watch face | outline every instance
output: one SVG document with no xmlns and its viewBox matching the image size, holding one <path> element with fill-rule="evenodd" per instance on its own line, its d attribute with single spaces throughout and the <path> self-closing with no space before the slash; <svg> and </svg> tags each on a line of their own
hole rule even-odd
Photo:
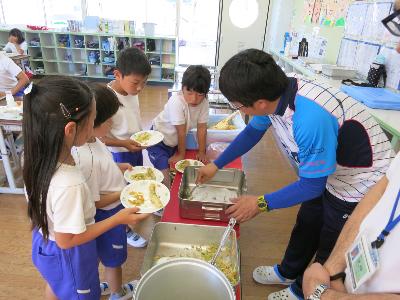
<svg viewBox="0 0 400 300">
<path fill-rule="evenodd" d="M 258 205 L 259 208 L 266 208 L 267 206 L 265 202 L 259 202 Z"/>
</svg>

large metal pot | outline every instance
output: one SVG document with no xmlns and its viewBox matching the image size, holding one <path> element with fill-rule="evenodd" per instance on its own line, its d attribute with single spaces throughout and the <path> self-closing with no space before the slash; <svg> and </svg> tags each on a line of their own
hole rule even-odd
<svg viewBox="0 0 400 300">
<path fill-rule="evenodd" d="M 230 283 L 224 274 L 214 266 L 202 260 L 190 258 L 176 258 L 154 266 L 145 273 L 138 284 L 135 290 L 133 300 L 183 300 L 187 299 L 194 300 L 236 300 L 235 293 Z"/>
</svg>

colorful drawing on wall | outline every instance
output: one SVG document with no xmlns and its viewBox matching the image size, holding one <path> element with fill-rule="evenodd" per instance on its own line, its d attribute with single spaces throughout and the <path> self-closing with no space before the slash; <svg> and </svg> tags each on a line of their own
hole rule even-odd
<svg viewBox="0 0 400 300">
<path fill-rule="evenodd" d="M 345 27 L 345 19 L 349 5 L 354 1 L 352 0 L 323 0 L 322 3 L 321 12 L 319 22 L 319 24 L 326 26 L 337 27 Z"/>
<path fill-rule="evenodd" d="M 324 0 L 316 0 L 314 6 L 314 8 L 312 18 L 312 23 L 316 23 L 318 24 L 320 19 L 322 6 Z"/>
<path fill-rule="evenodd" d="M 305 12 L 304 18 L 304 22 L 307 23 L 311 23 L 312 21 L 314 6 L 316 0 L 305 0 L 304 3 L 304 14 Z"/>
</svg>

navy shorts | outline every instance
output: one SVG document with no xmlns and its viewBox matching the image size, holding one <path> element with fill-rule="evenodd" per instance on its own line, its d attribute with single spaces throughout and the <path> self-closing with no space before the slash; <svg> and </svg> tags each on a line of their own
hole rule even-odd
<svg viewBox="0 0 400 300">
<path fill-rule="evenodd" d="M 43 277 L 49 285 L 56 296 L 61 300 L 65 299 L 72 300 L 96 300 L 100 299 L 101 295 L 98 268 L 98 262 L 96 244 L 96 239 L 78 246 L 73 247 L 69 249 L 62 249 L 57 246 L 56 242 L 50 240 L 46 242 L 41 233 L 34 229 L 32 233 L 32 261 Z"/>
<path fill-rule="evenodd" d="M 96 238 L 97 246 L 97 250 L 98 256 L 102 264 L 106 267 L 113 268 L 121 266 L 125 262 L 127 258 L 127 244 L 126 225 L 121 224 L 115 227 L 104 233 Z M 95 217 L 96 222 L 99 222 L 108 218 L 112 216 L 125 207 L 121 204 L 116 207 L 110 210 L 97 209 Z"/>
<path fill-rule="evenodd" d="M 168 146 L 163 143 L 164 142 L 159 142 L 161 143 L 155 145 L 148 148 L 147 149 L 150 161 L 156 169 L 163 170 L 168 169 L 169 165 L 168 161 L 170 157 L 172 157 L 175 153 L 177 149 L 177 146 L 173 147 Z"/>
<path fill-rule="evenodd" d="M 116 163 L 129 163 L 133 166 L 143 166 L 143 156 L 142 151 L 137 151 L 139 152 L 112 152 L 112 154 L 113 158 Z"/>
</svg>

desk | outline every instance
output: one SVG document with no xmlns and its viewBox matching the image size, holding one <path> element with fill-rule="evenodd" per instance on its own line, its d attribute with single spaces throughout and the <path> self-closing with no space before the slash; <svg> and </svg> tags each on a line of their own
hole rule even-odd
<svg viewBox="0 0 400 300">
<path fill-rule="evenodd" d="M 284 70 L 287 73 L 293 72 L 301 74 L 310 79 L 314 79 L 323 82 L 327 83 L 336 88 L 340 89 L 341 84 L 341 80 L 331 78 L 321 74 L 317 74 L 310 68 L 303 65 L 296 59 L 292 59 L 288 57 L 283 56 L 279 51 L 271 50 L 270 49 L 270 53 L 276 61 Z M 391 143 L 393 148 L 396 152 L 400 150 L 400 111 L 392 110 L 374 109 L 366 106 L 369 112 L 375 119 L 382 128 L 392 136 Z"/>
<path fill-rule="evenodd" d="M 163 215 L 161 219 L 162 222 L 169 222 L 189 224 L 207 225 L 214 226 L 225 226 L 228 224 L 226 222 L 222 222 L 205 220 L 198 220 L 181 218 L 179 212 L 179 200 L 178 196 L 179 186 L 182 179 L 182 173 L 177 173 L 175 177 L 170 190 L 171 194 L 169 203 L 167 205 L 164 209 Z M 240 158 L 227 165 L 227 168 L 235 168 L 242 169 L 242 163 Z M 194 159 L 196 152 L 190 150 L 186 152 L 185 159 Z M 236 290 L 236 299 L 239 300 L 241 299 L 241 288 L 240 283 Z M 235 225 L 235 229 L 238 239 L 240 235 L 240 230 L 239 225 Z"/>
<path fill-rule="evenodd" d="M 3 165 L 8 183 L 8 186 L 0 187 L 0 193 L 24 194 L 24 188 L 18 188 L 15 183 L 15 178 L 13 168 L 12 164 L 11 166 L 10 156 L 7 150 L 5 142 L 6 140 L 10 146 L 11 157 L 14 164 L 14 168 L 21 171 L 21 165 L 15 146 L 13 137 L 12 132 L 22 132 L 22 120 L 17 121 L 13 120 L 8 120 L 0 119 L 0 148 Z"/>
</svg>

